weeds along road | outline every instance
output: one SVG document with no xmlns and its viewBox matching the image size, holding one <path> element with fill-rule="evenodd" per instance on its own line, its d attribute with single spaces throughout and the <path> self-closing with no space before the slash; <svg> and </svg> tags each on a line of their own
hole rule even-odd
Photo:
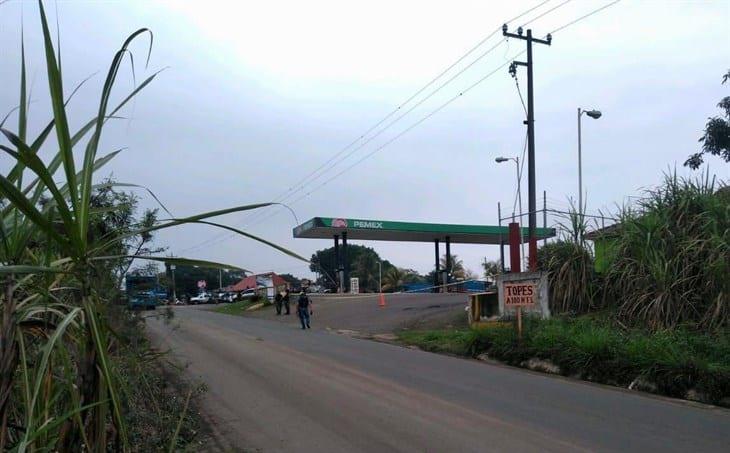
<svg viewBox="0 0 730 453">
<path fill-rule="evenodd" d="M 356 339 L 323 330 L 301 331 L 292 320 L 288 323 L 219 314 L 195 307 L 176 308 L 172 326 L 151 318 L 147 324 L 155 342 L 171 349 L 179 362 L 188 363 L 191 374 L 209 385 L 203 408 L 218 421 L 218 429 L 238 448 L 258 451 L 325 452 L 614 451 L 675 451 L 679 452 L 726 451 L 730 441 L 730 411 L 657 398 L 481 362 L 433 354 L 372 341 Z"/>
</svg>

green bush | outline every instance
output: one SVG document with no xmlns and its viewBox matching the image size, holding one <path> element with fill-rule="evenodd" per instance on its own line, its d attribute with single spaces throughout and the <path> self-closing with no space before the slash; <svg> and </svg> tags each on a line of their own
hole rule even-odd
<svg viewBox="0 0 730 453">
<path fill-rule="evenodd" d="M 619 318 L 630 323 L 646 326 L 652 329 L 674 328 L 686 324 L 705 329 L 723 328 L 730 325 L 730 198 L 713 178 L 683 179 L 674 175 L 666 175 L 662 187 L 647 191 L 646 197 L 640 200 L 636 209 L 628 209 L 620 214 L 620 222 L 610 238 L 615 244 L 614 257 L 605 276 L 604 295 L 617 306 Z"/>
<path fill-rule="evenodd" d="M 600 297 L 596 297 L 600 286 L 597 281 L 598 277 L 594 269 L 594 258 L 592 253 L 580 236 L 570 234 L 558 241 L 547 244 L 538 249 L 537 259 L 539 268 L 547 272 L 548 276 L 550 295 L 549 299 L 551 312 L 557 314 L 569 313 L 574 314 L 581 314 L 600 308 Z M 570 217 L 579 216 L 573 212 Z"/>
<path fill-rule="evenodd" d="M 717 402 L 724 397 L 730 396 L 730 332 L 724 331 L 710 334 L 688 329 L 662 330 L 653 332 L 636 329 L 626 330 L 611 322 L 610 314 L 599 316 L 583 316 L 576 318 L 555 318 L 548 320 L 526 318 L 522 341 L 518 341 L 514 328 L 510 324 L 470 330 L 452 330 L 402 333 L 399 338 L 407 344 L 416 344 L 428 351 L 453 353 L 470 356 L 486 353 L 491 357 L 516 366 L 534 357 L 549 360 L 559 366 L 563 375 L 576 375 L 592 381 L 626 387 L 639 376 L 655 383 L 658 393 L 683 398 L 688 390 L 693 389 L 706 395 L 711 402 Z"/>
<path fill-rule="evenodd" d="M 548 244 L 538 250 L 538 265 L 547 272 L 550 289 L 550 309 L 555 314 L 580 314 L 606 308 L 613 308 L 618 319 L 627 324 L 656 331 L 688 325 L 704 329 L 715 329 L 730 326 L 730 188 L 707 175 L 696 179 L 685 179 L 669 174 L 658 188 L 649 190 L 635 205 L 620 212 L 616 226 L 599 239 L 605 244 L 610 244 L 610 255 L 603 274 L 596 274 L 593 253 L 582 238 L 585 227 L 584 219 L 574 211 L 570 216 L 570 224 L 565 227 L 566 234 L 559 241 Z"/>
</svg>

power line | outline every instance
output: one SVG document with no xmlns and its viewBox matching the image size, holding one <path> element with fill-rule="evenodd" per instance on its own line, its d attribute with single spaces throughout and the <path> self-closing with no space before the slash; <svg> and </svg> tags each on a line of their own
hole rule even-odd
<svg viewBox="0 0 730 453">
<path fill-rule="evenodd" d="M 610 7 L 620 2 L 622 0 L 615 0 L 611 2 L 578 18 L 551 31 L 550 34 L 554 34 L 567 28 L 589 17 Z"/>
<path fill-rule="evenodd" d="M 452 77 L 394 121 L 371 137 L 357 148 L 340 158 L 345 152 L 385 122 L 436 82 L 499 32 L 501 26 L 496 28 L 489 34 L 432 79 L 379 121 L 358 137 L 336 153 L 313 171 L 306 175 L 286 191 L 275 198 L 275 202 L 283 201 L 294 193 L 304 189 L 304 185 L 309 184 L 318 179 L 325 173 L 336 166 L 384 132 L 401 119 L 458 77 L 501 44 L 503 40 L 482 54 Z M 508 20 L 507 24 L 513 22 L 541 7 L 552 0 L 544 0 L 533 7 Z M 264 211 L 258 211 L 250 214 L 242 220 L 242 225 L 253 219 Z M 568 0 L 549 10 L 550 12 L 567 3 Z M 531 21 L 546 15 L 544 13 Z M 308 180 L 311 176 L 315 176 L 312 180 Z M 219 237 L 226 235 L 225 233 L 218 236 Z"/>
<path fill-rule="evenodd" d="M 419 120 L 414 123 L 381 145 L 359 159 L 333 176 L 293 201 L 289 204 L 294 204 L 318 190 L 339 177 L 386 147 L 442 110 L 456 100 L 499 71 L 511 62 L 507 61 L 497 67 L 486 75 L 475 82 L 471 85 L 448 100 Z M 526 52 L 523 50 L 512 57 L 513 59 Z"/>
<path fill-rule="evenodd" d="M 443 104 L 377 148 L 333 176 L 296 199 L 289 204 L 294 204 L 300 201 L 326 185 L 343 174 L 361 163 L 434 115 L 480 83 L 500 69 L 509 63 L 506 62 Z M 386 121 L 391 117 L 405 105 L 412 100 L 469 55 L 480 46 L 494 35 L 500 29 L 497 29 L 481 41 L 454 63 L 408 99 L 408 100 L 399 106 L 357 139 L 310 174 L 320 171 L 323 166 L 326 166 L 352 146 L 363 138 L 370 132 Z M 553 34 L 577 23 L 619 2 L 621 0 L 614 0 L 614 1 L 582 16 L 558 28 L 550 33 Z M 543 17 L 547 14 L 566 4 L 572 0 L 566 0 L 529 21 L 525 25 L 533 22 Z M 507 22 L 511 22 L 523 16 L 545 4 L 551 0 L 546 0 Z M 303 185 L 294 190 L 290 189 L 284 193 L 284 200 L 296 192 L 304 189 Z M 279 213 L 275 211 L 269 215 L 262 218 L 250 226 L 255 226 Z M 447 83 L 442 85 L 439 89 L 443 88 L 447 84 L 457 77 L 452 77 Z M 194 246 L 184 250 L 192 250 L 200 246 Z M 522 51 L 513 57 L 512 59 L 526 52 Z M 339 164 L 342 160 L 327 170 L 327 171 Z M 424 103 L 423 99 L 418 105 Z M 405 113 L 407 114 L 414 109 L 412 109 Z M 469 65 L 474 66 L 473 65 L 476 61 Z M 385 128 L 389 128 L 393 123 Z M 302 179 L 307 179 L 309 175 Z M 435 92 L 428 96 L 432 96 Z M 399 119 L 406 115 L 402 115 Z"/>
<path fill-rule="evenodd" d="M 509 63 L 505 63 L 457 95 L 450 99 L 439 107 L 379 147 L 364 156 L 332 177 L 307 192 L 290 203 L 294 204 L 302 200 L 340 176 L 387 146 L 440 111 L 459 97 L 473 88 L 484 80 Z M 611 4 L 604 6 L 573 21 L 559 28 L 558 31 L 566 28 L 571 25 L 592 15 L 599 11 L 611 6 Z M 276 215 L 275 211 L 250 225 L 255 226 Z M 548 13 L 566 4 L 572 0 L 566 0 L 548 11 Z M 537 17 L 529 22 L 530 23 L 544 16 L 547 12 Z M 513 59 L 525 53 L 525 51 L 522 51 L 512 58 Z M 621 0 L 615 0 L 612 4 L 616 3 Z M 522 174 L 522 167 L 520 170 L 520 178 Z M 524 161 L 524 152 L 523 154 L 523 163 Z"/>
</svg>

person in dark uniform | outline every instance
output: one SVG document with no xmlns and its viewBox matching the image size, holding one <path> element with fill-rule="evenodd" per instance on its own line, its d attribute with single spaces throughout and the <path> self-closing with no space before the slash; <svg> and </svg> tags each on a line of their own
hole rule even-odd
<svg viewBox="0 0 730 453">
<path fill-rule="evenodd" d="M 275 304 L 276 312 L 277 315 L 281 315 L 282 309 L 283 297 L 281 293 L 277 292 L 275 296 L 275 301 L 274 299 Z"/>
<path fill-rule="evenodd" d="M 283 303 L 286 315 L 290 315 L 290 292 L 288 288 L 286 288 L 285 291 L 283 298 Z"/>
<path fill-rule="evenodd" d="M 298 297 L 297 306 L 297 310 L 301 323 L 303 329 L 311 328 L 310 325 L 310 317 L 313 313 L 312 306 L 311 302 L 305 291 L 302 291 Z"/>
</svg>

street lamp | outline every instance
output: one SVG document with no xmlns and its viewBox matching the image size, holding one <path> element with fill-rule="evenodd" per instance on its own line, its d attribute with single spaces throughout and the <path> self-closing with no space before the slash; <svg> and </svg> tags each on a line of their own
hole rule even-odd
<svg viewBox="0 0 730 453">
<path fill-rule="evenodd" d="M 581 117 L 583 113 L 594 119 L 599 119 L 602 115 L 601 111 L 597 110 L 583 110 L 580 108 L 578 108 L 578 150 L 579 184 L 579 211 L 582 215 L 583 211 L 583 200 L 582 177 L 582 158 L 581 121 Z"/>
<path fill-rule="evenodd" d="M 504 157 L 497 157 L 495 160 L 496 163 L 502 163 L 510 161 L 514 161 L 516 164 L 516 169 L 517 189 L 518 195 L 519 217 L 520 231 L 521 249 L 522 259 L 524 260 L 525 256 L 524 245 L 524 239 L 522 225 L 522 215 L 521 192 L 521 185 L 520 170 L 519 157 L 508 158 Z M 514 210 L 513 212 L 513 221 L 514 219 Z"/>
<path fill-rule="evenodd" d="M 172 299 L 174 305 L 177 301 L 176 293 L 175 274 L 176 265 L 171 263 L 170 268 L 172 276 Z"/>
</svg>

